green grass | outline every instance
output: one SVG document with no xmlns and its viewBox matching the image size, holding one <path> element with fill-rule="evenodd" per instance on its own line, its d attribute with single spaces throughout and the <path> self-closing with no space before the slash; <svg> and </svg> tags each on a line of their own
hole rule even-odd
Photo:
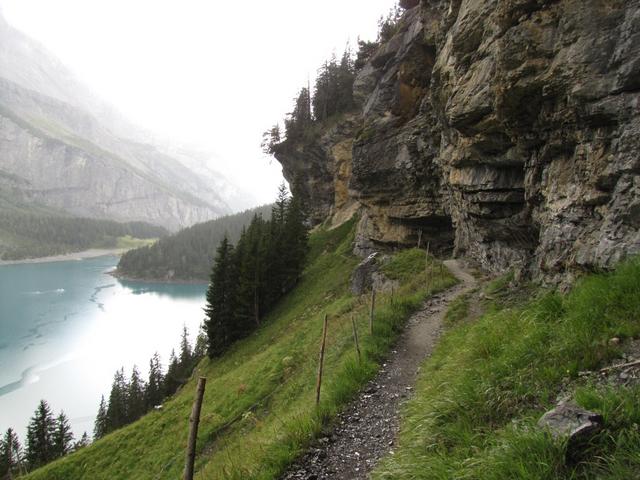
<svg viewBox="0 0 640 480">
<path fill-rule="evenodd" d="M 330 423 L 340 409 L 375 373 L 409 315 L 418 308 L 427 295 L 452 285 L 455 281 L 448 273 L 436 276 L 429 289 L 425 289 L 423 256 L 419 267 L 410 267 L 403 252 L 389 262 L 388 268 L 402 270 L 409 267 L 418 274 L 407 276 L 396 291 L 393 306 L 388 295 L 380 295 L 376 312 L 374 336 L 368 334 L 368 296 L 356 297 L 349 292 L 349 277 L 359 260 L 351 254 L 356 219 L 334 230 L 321 229 L 312 235 L 309 264 L 299 285 L 279 303 L 258 332 L 237 344 L 221 359 L 201 361 L 192 380 L 164 405 L 163 411 L 150 413 L 137 422 L 109 435 L 84 449 L 29 475 L 28 479 L 179 479 L 183 465 L 189 416 L 195 387 L 195 377 L 203 375 L 208 378 L 198 439 L 196 479 L 275 479 Z M 324 313 L 329 315 L 325 371 L 320 407 L 316 410 L 314 402 L 317 361 Z M 361 364 L 356 359 L 350 320 L 352 313 L 357 320 L 363 355 Z"/>
<path fill-rule="evenodd" d="M 608 387 L 580 380 L 577 372 L 598 368 L 620 355 L 619 347 L 609 345 L 608 340 L 616 336 L 624 339 L 640 336 L 640 258 L 621 265 L 614 273 L 595 275 L 582 279 L 566 297 L 552 292 L 542 293 L 526 301 L 508 301 L 507 287 L 511 279 L 504 277 L 489 285 L 485 292 L 498 298 L 479 320 L 463 323 L 464 299 L 454 303 L 449 313 L 450 326 L 432 356 L 423 366 L 414 397 L 404 409 L 399 441 L 394 453 L 383 460 L 373 475 L 373 479 L 461 479 L 496 480 L 529 479 L 640 479 L 640 387 Z M 568 461 L 565 442 L 556 441 L 535 426 L 542 413 L 554 406 L 559 393 L 568 387 L 579 404 L 604 415 L 604 429 Z M 521 292 L 512 292 L 512 298 L 521 298 Z"/>
<path fill-rule="evenodd" d="M 138 248 L 151 245 L 155 243 L 158 239 L 142 239 L 133 237 L 129 235 L 125 235 L 117 238 L 115 248 L 120 249 L 131 249 Z"/>
</svg>

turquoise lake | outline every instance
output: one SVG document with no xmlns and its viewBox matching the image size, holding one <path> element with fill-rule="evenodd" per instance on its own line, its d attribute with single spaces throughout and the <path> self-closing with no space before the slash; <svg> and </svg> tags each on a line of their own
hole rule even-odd
<svg viewBox="0 0 640 480">
<path fill-rule="evenodd" d="M 150 284 L 118 280 L 107 273 L 114 268 L 118 260 L 114 255 L 84 260 L 0 266 L 0 433 L 12 426 L 24 440 L 26 433 L 26 426 L 40 399 L 46 399 L 56 415 L 61 409 L 69 416 L 76 438 L 86 431 L 91 436 L 95 416 L 101 395 L 108 396 L 114 372 L 122 366 L 128 375 L 135 364 L 146 378 L 150 358 L 157 350 L 166 368 L 171 349 L 178 348 L 182 327 L 186 324 L 193 342 L 204 317 L 205 285 Z"/>
</svg>

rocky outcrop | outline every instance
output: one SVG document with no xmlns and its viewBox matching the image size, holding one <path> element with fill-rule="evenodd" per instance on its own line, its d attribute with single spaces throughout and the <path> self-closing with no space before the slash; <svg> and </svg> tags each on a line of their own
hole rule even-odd
<svg viewBox="0 0 640 480">
<path fill-rule="evenodd" d="M 555 282 L 571 278 L 572 273 L 595 268 L 608 268 L 626 256 L 640 252 L 640 0 L 425 0 L 405 12 L 395 37 L 381 46 L 359 73 L 353 91 L 359 106 L 358 116 L 350 116 L 337 143 L 353 140 L 347 200 L 363 206 L 356 250 L 365 255 L 381 245 L 415 245 L 418 233 L 437 250 L 453 249 L 457 255 L 467 255 L 492 272 L 513 269 Z M 286 154 L 276 155 L 288 179 L 304 180 L 307 195 L 317 210 L 315 220 L 340 209 L 331 199 L 336 177 L 331 134 L 325 133 L 326 143 L 312 161 L 315 176 L 311 176 Z M 323 207 L 313 201 L 324 188 Z M 340 124 L 329 131 L 341 131 Z"/>
</svg>

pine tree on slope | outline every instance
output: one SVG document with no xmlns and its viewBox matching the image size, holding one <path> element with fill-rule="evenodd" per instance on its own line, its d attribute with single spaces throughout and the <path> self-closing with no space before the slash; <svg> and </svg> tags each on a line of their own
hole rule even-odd
<svg viewBox="0 0 640 480">
<path fill-rule="evenodd" d="M 97 415 L 94 424 L 94 439 L 98 439 L 104 436 L 108 431 L 107 406 L 106 406 L 104 395 L 102 395 Z"/>
<path fill-rule="evenodd" d="M 53 435 L 53 452 L 54 458 L 59 458 L 64 456 L 72 450 L 73 444 L 73 436 L 67 415 L 66 416 L 62 410 L 57 418 L 56 417 Z"/>
<path fill-rule="evenodd" d="M 220 355 L 229 344 L 234 323 L 236 294 L 235 287 L 235 278 L 233 256 L 233 247 L 225 236 L 217 249 L 215 262 L 210 279 L 210 285 L 207 292 L 205 311 L 206 316 L 205 327 L 209 341 L 207 354 L 212 358 Z"/>
<path fill-rule="evenodd" d="M 48 404 L 45 400 L 41 400 L 27 428 L 27 436 L 26 459 L 31 469 L 41 466 L 49 462 L 55 458 L 54 453 L 53 438 L 55 427 L 54 419 L 50 408 Z"/>
</svg>

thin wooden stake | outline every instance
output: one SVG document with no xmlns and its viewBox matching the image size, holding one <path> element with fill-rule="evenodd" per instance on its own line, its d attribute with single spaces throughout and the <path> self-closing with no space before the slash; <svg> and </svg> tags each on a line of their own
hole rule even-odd
<svg viewBox="0 0 640 480">
<path fill-rule="evenodd" d="M 319 359 L 319 364 L 317 377 L 316 392 L 316 407 L 318 407 L 320 402 L 320 397 L 323 369 L 324 356 L 326 340 L 328 320 L 328 316 L 326 313 L 324 316 L 323 331 Z"/>
<path fill-rule="evenodd" d="M 431 280 L 429 273 L 429 256 L 430 242 L 428 242 L 427 245 L 425 257 L 425 267 L 426 285 L 427 289 L 429 289 Z"/>
<path fill-rule="evenodd" d="M 390 302 L 392 306 L 394 303 L 394 287 L 395 286 L 391 285 L 391 291 Z"/>
<path fill-rule="evenodd" d="M 360 364 L 361 360 L 361 352 L 360 350 L 358 337 L 357 328 L 355 320 L 353 313 L 351 315 L 351 319 L 353 330 L 353 334 L 358 361 Z"/>
<path fill-rule="evenodd" d="M 195 459 L 195 453 L 198 428 L 206 381 L 206 377 L 200 377 L 198 381 L 194 402 L 189 422 L 190 426 L 183 479 L 186 480 L 193 480 Z"/>
<path fill-rule="evenodd" d="M 418 239 L 417 248 L 419 248 L 421 247 L 422 233 L 422 229 L 420 229 L 418 235 Z"/>
<path fill-rule="evenodd" d="M 373 335 L 373 327 L 374 319 L 375 303 L 376 293 L 374 288 L 372 288 L 371 298 L 370 317 L 369 325 L 370 329 L 370 334 Z"/>
</svg>

